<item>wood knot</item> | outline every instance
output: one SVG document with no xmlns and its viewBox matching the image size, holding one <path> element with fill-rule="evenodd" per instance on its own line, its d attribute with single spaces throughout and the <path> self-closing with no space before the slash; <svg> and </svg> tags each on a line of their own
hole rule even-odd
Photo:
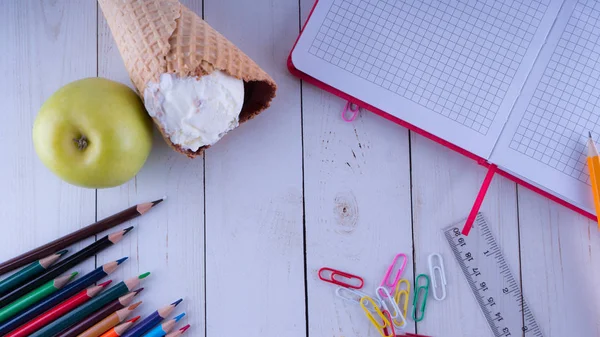
<svg viewBox="0 0 600 337">
<path fill-rule="evenodd" d="M 339 227 L 335 230 L 341 233 L 352 233 L 355 229 L 358 223 L 359 214 L 358 211 L 358 207 L 356 199 L 352 192 L 344 192 L 342 193 L 338 193 L 334 199 L 334 215 L 336 219 L 336 223 Z"/>
</svg>

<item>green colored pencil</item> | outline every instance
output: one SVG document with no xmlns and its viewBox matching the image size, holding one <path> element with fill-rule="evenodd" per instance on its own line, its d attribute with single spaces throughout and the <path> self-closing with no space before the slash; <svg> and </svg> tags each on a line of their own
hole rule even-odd
<svg viewBox="0 0 600 337">
<path fill-rule="evenodd" d="M 17 314 L 32 305 L 60 289 L 76 276 L 78 272 L 74 272 L 71 274 L 60 277 L 48 282 L 4 307 L 0 309 L 0 322 L 3 322 Z"/>
<path fill-rule="evenodd" d="M 107 290 L 93 299 L 85 303 L 79 307 L 66 314 L 32 334 L 28 337 L 51 337 L 55 336 L 62 331 L 69 328 L 84 319 L 88 316 L 101 308 L 105 305 L 132 290 L 140 284 L 140 280 L 148 276 L 151 273 L 145 273 L 121 282 Z"/>
<path fill-rule="evenodd" d="M 1 281 L 0 282 L 0 295 L 5 294 L 10 291 L 36 276 L 46 271 L 48 267 L 55 263 L 62 256 L 67 253 L 67 250 L 62 250 L 30 264 L 19 271 Z"/>
</svg>

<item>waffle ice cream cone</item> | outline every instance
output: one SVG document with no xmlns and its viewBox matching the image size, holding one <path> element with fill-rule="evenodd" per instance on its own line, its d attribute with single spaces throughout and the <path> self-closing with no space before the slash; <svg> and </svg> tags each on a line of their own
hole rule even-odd
<svg viewBox="0 0 600 337">
<path fill-rule="evenodd" d="M 100 6 L 106 18 L 130 77 L 139 94 L 143 97 L 149 82 L 158 83 L 160 75 L 164 73 L 172 73 L 182 77 L 190 76 L 201 77 L 220 70 L 231 76 L 244 81 L 244 100 L 239 117 L 240 124 L 254 117 L 269 106 L 276 93 L 276 84 L 270 76 L 232 43 L 210 26 L 193 12 L 176 0 L 99 0 Z M 157 119 L 153 118 L 165 141 L 175 150 L 190 157 L 200 155 L 208 146 L 203 146 L 196 151 L 184 148 L 172 142 L 164 127 Z"/>
</svg>

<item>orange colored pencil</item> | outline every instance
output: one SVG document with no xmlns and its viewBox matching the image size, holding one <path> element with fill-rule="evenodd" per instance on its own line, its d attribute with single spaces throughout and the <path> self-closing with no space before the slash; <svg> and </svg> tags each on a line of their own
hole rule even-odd
<svg viewBox="0 0 600 337">
<path fill-rule="evenodd" d="M 126 307 L 115 312 L 93 326 L 89 328 L 76 337 L 97 337 L 116 326 L 125 320 L 142 302 L 141 301 Z"/>
<path fill-rule="evenodd" d="M 595 207 L 597 216 L 597 222 L 600 229 L 600 163 L 600 159 L 599 154 L 590 131 L 588 142 L 588 156 L 587 160 L 590 176 L 590 180 L 592 188 Z"/>
<path fill-rule="evenodd" d="M 110 280 L 100 284 L 86 289 L 80 292 L 49 310 L 6 335 L 6 337 L 26 337 L 50 323 L 58 318 L 91 299 L 103 290 L 107 286 L 112 282 Z"/>
<path fill-rule="evenodd" d="M 141 316 L 137 316 L 125 322 L 111 329 L 105 333 L 100 336 L 102 337 L 119 337 L 123 335 Z"/>
</svg>

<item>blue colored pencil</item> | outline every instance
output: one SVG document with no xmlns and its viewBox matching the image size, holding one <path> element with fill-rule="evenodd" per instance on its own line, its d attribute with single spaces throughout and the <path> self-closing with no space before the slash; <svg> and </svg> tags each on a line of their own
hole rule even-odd
<svg viewBox="0 0 600 337">
<path fill-rule="evenodd" d="M 175 325 L 185 316 L 185 313 L 181 313 L 181 314 L 159 325 L 152 329 L 147 333 L 142 336 L 144 337 L 163 337 L 174 329 Z"/>
<path fill-rule="evenodd" d="M 147 317 L 138 324 L 132 328 L 127 331 L 122 337 L 140 337 L 153 328 L 171 314 L 173 310 L 177 307 L 177 305 L 183 301 L 183 299 L 179 299 L 171 304 L 164 307 L 156 311 Z"/>
</svg>

